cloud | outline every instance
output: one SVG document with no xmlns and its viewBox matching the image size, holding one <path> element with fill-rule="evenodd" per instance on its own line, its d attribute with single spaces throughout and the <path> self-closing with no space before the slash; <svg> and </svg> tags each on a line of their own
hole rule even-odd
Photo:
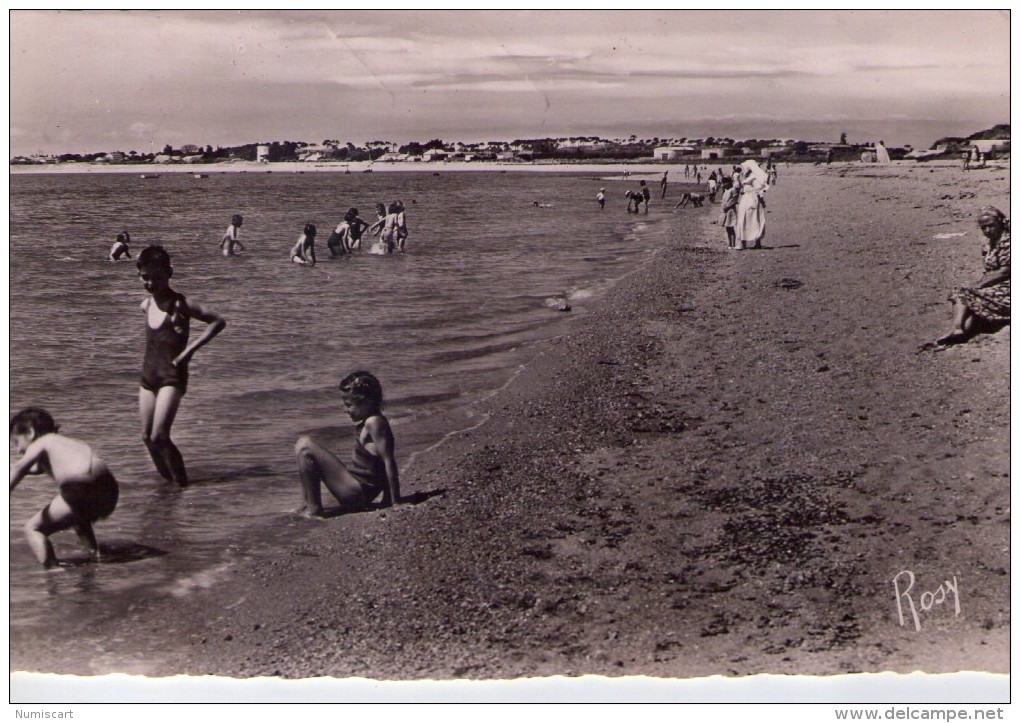
<svg viewBox="0 0 1020 723">
<path fill-rule="evenodd" d="M 147 140 L 154 136 L 157 131 L 157 126 L 151 123 L 139 122 L 134 122 L 128 128 L 130 135 L 138 139 Z"/>
</svg>

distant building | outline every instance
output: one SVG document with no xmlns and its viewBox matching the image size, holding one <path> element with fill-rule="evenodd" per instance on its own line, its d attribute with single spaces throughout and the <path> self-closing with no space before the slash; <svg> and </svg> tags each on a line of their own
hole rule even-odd
<svg viewBox="0 0 1020 723">
<path fill-rule="evenodd" d="M 983 154 L 996 153 L 1010 153 L 1010 139 L 994 139 L 992 140 L 978 140 L 970 141 L 970 147 L 977 146 L 978 150 Z"/>
<path fill-rule="evenodd" d="M 427 161 L 439 161 L 446 160 L 448 154 L 444 150 L 433 149 L 424 152 L 422 155 L 422 160 Z"/>
<path fill-rule="evenodd" d="M 693 152 L 697 150 L 690 146 L 660 146 L 653 149 L 653 158 L 656 160 L 663 160 L 667 161 L 680 159 L 684 154 Z"/>
<path fill-rule="evenodd" d="M 117 151 L 108 153 L 106 157 L 109 162 L 114 163 L 122 163 L 125 159 L 125 153 Z"/>
<path fill-rule="evenodd" d="M 269 145 L 258 145 L 256 149 L 256 161 L 262 163 L 268 162 L 269 149 Z"/>
<path fill-rule="evenodd" d="M 172 157 L 168 154 L 158 154 L 154 156 L 153 161 L 155 163 L 169 163 L 172 161 Z"/>
<path fill-rule="evenodd" d="M 731 148 L 719 147 L 709 147 L 701 149 L 701 159 L 705 160 L 720 159 L 732 155 L 733 152 Z"/>
</svg>

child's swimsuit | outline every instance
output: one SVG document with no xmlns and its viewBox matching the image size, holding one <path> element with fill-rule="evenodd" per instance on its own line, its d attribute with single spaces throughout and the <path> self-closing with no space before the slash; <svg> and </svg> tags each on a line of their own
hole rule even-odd
<svg viewBox="0 0 1020 723">
<path fill-rule="evenodd" d="M 67 483 L 60 485 L 60 495 L 72 510 L 78 520 L 88 523 L 92 523 L 99 519 L 109 516 L 115 508 L 119 497 L 119 486 L 112 474 L 108 470 L 89 482 Z"/>
<path fill-rule="evenodd" d="M 370 502 L 386 489 L 388 484 L 385 467 L 382 458 L 369 452 L 358 438 L 355 442 L 354 455 L 348 469 L 351 475 L 359 482 L 362 487 L 366 502 Z"/>
<path fill-rule="evenodd" d="M 186 392 L 188 377 L 187 363 L 175 366 L 172 362 L 187 346 L 189 335 L 189 317 L 179 311 L 184 302 L 184 296 L 177 293 L 169 311 L 158 329 L 153 329 L 148 322 L 148 311 L 146 307 L 146 347 L 140 384 L 142 388 L 155 393 L 162 387 L 168 386 L 180 389 L 182 395 Z"/>
</svg>

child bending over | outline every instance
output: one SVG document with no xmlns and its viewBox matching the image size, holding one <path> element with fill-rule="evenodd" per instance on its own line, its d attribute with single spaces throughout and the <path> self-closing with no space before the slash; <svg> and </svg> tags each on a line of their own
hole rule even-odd
<svg viewBox="0 0 1020 723">
<path fill-rule="evenodd" d="M 324 485 L 340 504 L 343 512 L 366 509 L 381 493 L 383 506 L 389 506 L 403 501 L 400 494 L 399 474 L 395 456 L 395 442 L 389 422 L 381 411 L 383 399 L 381 385 L 377 378 L 369 372 L 357 371 L 344 378 L 339 386 L 343 403 L 355 426 L 357 437 L 352 461 L 346 465 L 332 453 L 307 436 L 303 436 L 296 442 L 295 451 L 297 456 L 304 503 L 300 510 L 309 516 L 323 517 L 320 483 Z"/>
<path fill-rule="evenodd" d="M 48 474 L 59 486 L 59 494 L 45 507 L 25 524 L 24 531 L 29 545 L 39 562 L 50 568 L 58 562 L 49 536 L 59 531 L 74 528 L 78 536 L 88 548 L 93 559 L 99 561 L 99 551 L 92 525 L 97 520 L 109 516 L 116 507 L 119 494 L 118 484 L 106 465 L 86 443 L 57 433 L 58 427 L 49 413 L 39 408 L 27 408 L 16 414 L 10 423 L 10 439 L 20 459 L 10 469 L 10 491 L 27 475 Z"/>
</svg>

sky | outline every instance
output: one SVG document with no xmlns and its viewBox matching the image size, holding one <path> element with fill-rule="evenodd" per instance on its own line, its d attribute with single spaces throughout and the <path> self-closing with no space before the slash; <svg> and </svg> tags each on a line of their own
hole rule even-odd
<svg viewBox="0 0 1020 723">
<path fill-rule="evenodd" d="M 114 151 L 158 152 L 167 144 L 224 146 L 267 141 L 346 142 L 431 140 L 474 141 L 571 136 L 789 138 L 835 142 L 847 130 L 849 140 L 926 147 L 943 135 L 965 135 L 1009 120 L 1010 26 L 1007 11 L 325 11 L 10 11 L 10 154 Z"/>
</svg>

